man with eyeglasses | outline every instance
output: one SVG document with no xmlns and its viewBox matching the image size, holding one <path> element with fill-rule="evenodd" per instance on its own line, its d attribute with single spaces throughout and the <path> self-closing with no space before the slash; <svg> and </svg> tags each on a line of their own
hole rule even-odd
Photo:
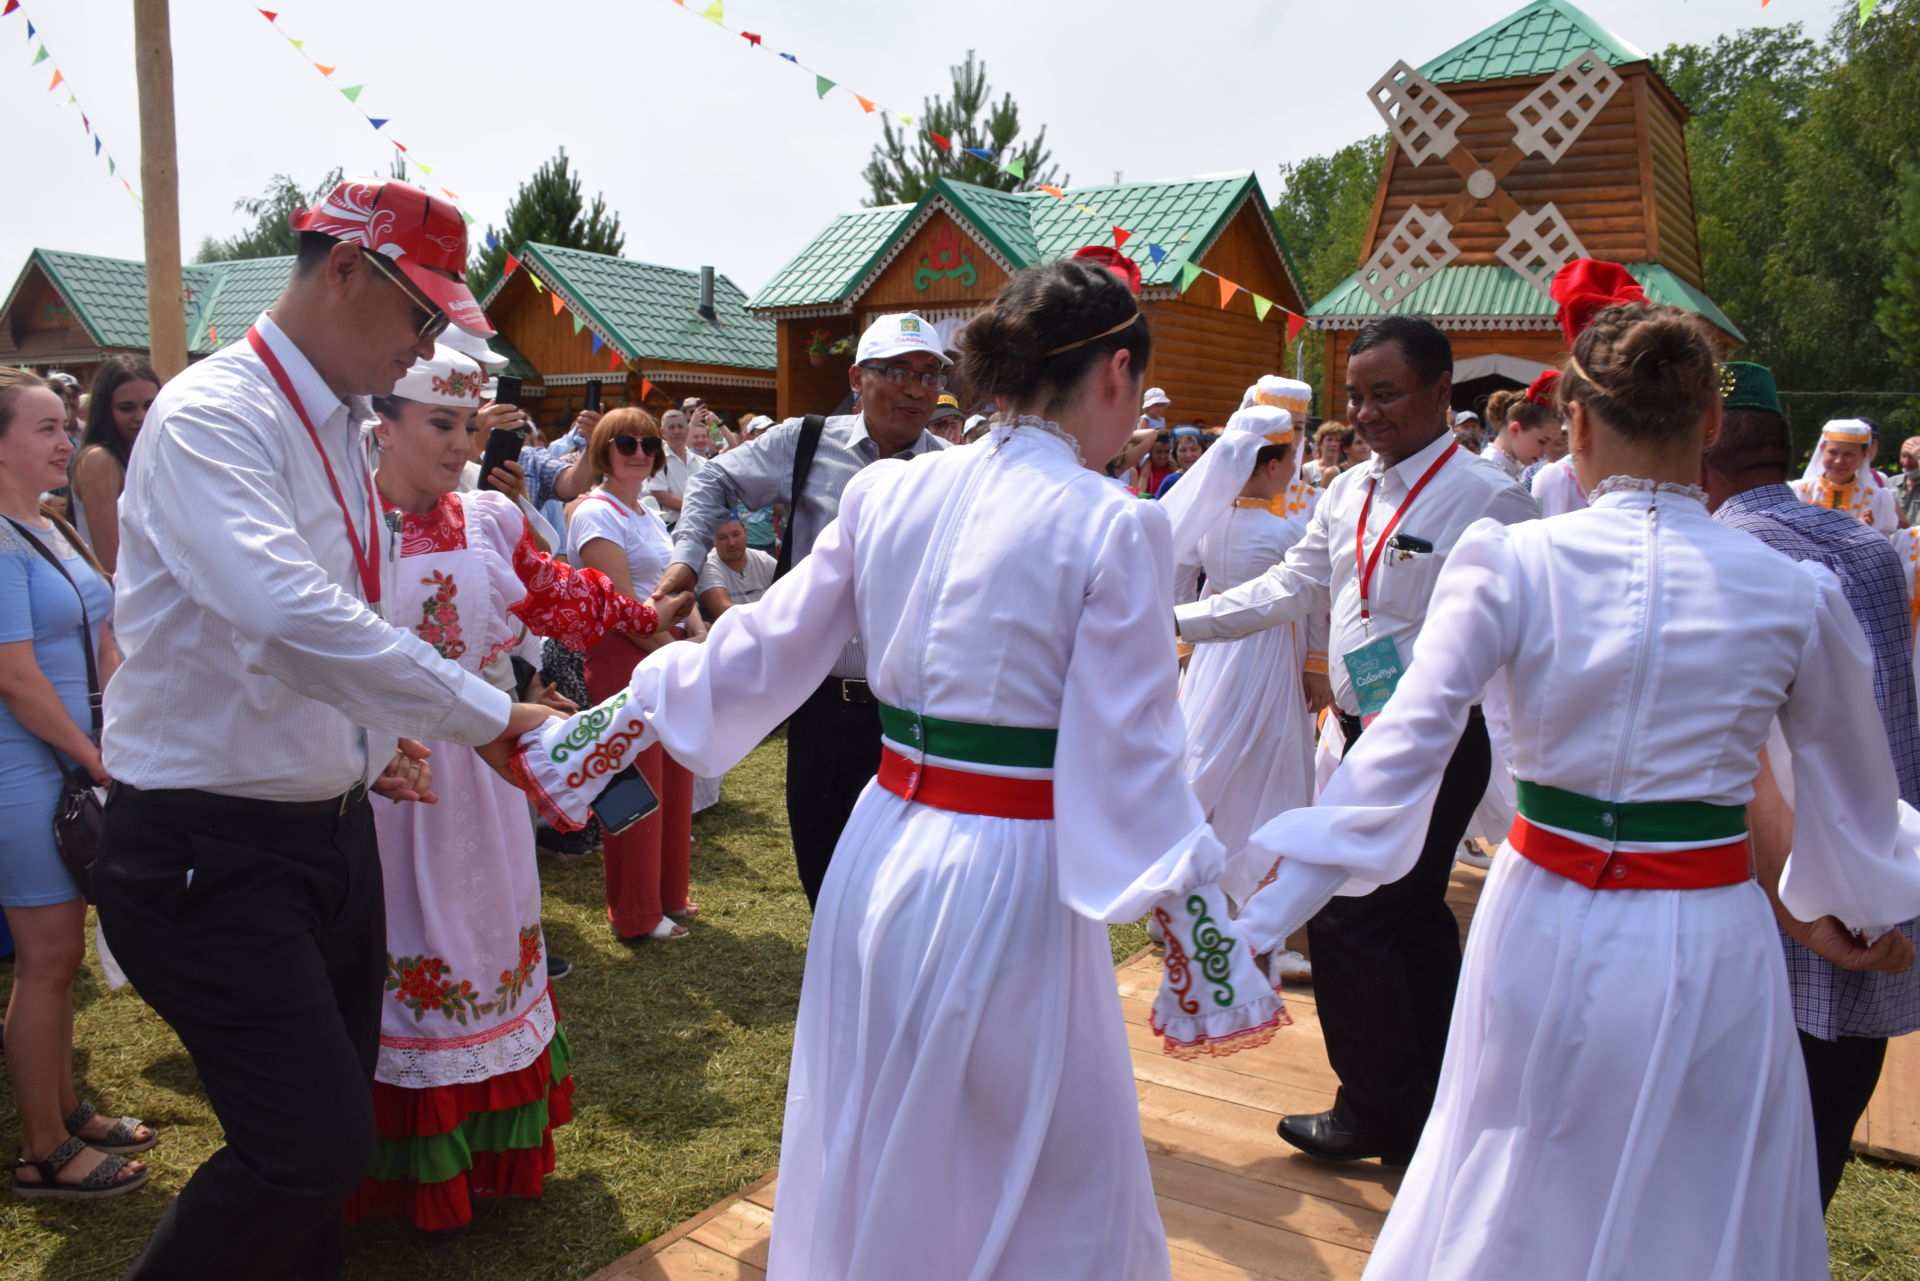
<svg viewBox="0 0 1920 1281">
<path fill-rule="evenodd" d="M 384 519 L 372 480 L 369 397 L 387 395 L 451 322 L 482 335 L 493 332 L 461 277 L 467 250 L 463 221 L 453 205 L 400 182 L 354 178 L 291 223 L 301 236 L 293 279 L 241 342 L 189 367 L 160 392 L 129 468 L 123 500 L 115 624 L 125 656 L 105 708 L 104 757 L 113 781 L 92 882 L 96 904 L 126 974 L 189 1051 L 226 1139 L 172 1203 L 128 1277 L 333 1278 L 342 1274 L 340 1207 L 368 1172 L 375 1132 L 371 1087 L 386 966 L 381 873 L 369 800 L 433 802 L 424 738 L 477 746 L 518 736 L 552 714 L 511 698 L 382 617 L 399 526 Z"/>
<path fill-rule="evenodd" d="M 837 516 L 842 492 L 854 473 L 884 458 L 911 458 L 947 446 L 927 429 L 951 365 L 933 325 L 911 313 L 879 316 L 862 334 L 848 381 L 859 397 L 857 413 L 789 419 L 713 459 L 689 478 L 675 532 L 675 559 L 656 590 L 656 600 L 694 588 L 719 526 L 739 506 L 754 510 L 775 503 L 785 504 L 789 520 L 777 563 L 776 577 L 807 554 L 821 531 Z M 797 870 L 810 904 L 815 902 L 831 855 L 860 792 L 876 773 L 881 755 L 878 710 L 867 684 L 866 652 L 858 635 L 848 645 L 826 681 L 798 708 L 788 725 L 787 805 Z"/>
</svg>

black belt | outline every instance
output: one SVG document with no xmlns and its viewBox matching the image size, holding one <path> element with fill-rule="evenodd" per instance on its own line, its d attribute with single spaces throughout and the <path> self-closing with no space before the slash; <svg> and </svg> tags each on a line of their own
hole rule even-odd
<svg viewBox="0 0 1920 1281">
<path fill-rule="evenodd" d="M 146 802 L 239 818 L 289 821 L 336 820 L 365 801 L 369 788 L 363 783 L 336 797 L 312 802 L 291 802 L 232 796 L 195 789 L 144 789 L 116 780 L 109 788 L 109 805 L 123 793 Z"/>
<path fill-rule="evenodd" d="M 1364 722 L 1361 717 L 1349 714 L 1335 705 L 1333 710 L 1345 738 L 1346 743 L 1350 746 L 1361 735 L 1364 728 Z M 1482 718 L 1482 705 L 1476 704 L 1470 708 L 1467 723 L 1470 728 L 1475 719 Z"/>
<path fill-rule="evenodd" d="M 868 682 L 863 679 L 828 677 L 816 692 L 816 696 L 830 701 L 851 704 L 872 705 L 878 702 L 871 690 Z"/>
</svg>

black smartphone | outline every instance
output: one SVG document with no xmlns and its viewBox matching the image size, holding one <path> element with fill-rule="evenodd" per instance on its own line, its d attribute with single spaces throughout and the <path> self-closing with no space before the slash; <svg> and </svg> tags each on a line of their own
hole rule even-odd
<svg viewBox="0 0 1920 1281">
<path fill-rule="evenodd" d="M 591 807 L 607 832 L 618 833 L 652 815 L 659 807 L 659 800 L 653 789 L 639 772 L 636 765 L 631 764 L 614 775 Z"/>
<path fill-rule="evenodd" d="M 488 489 L 495 488 L 489 483 L 493 472 L 502 462 L 519 460 L 521 445 L 521 437 L 517 432 L 495 427 L 489 433 L 486 448 L 480 463 L 480 487 Z"/>
<path fill-rule="evenodd" d="M 497 385 L 495 399 L 496 403 L 519 407 L 521 402 L 522 378 L 500 374 L 495 380 Z"/>
<path fill-rule="evenodd" d="M 591 412 L 599 412 L 601 408 L 603 382 L 599 379 L 591 379 L 585 384 L 584 409 Z"/>
<path fill-rule="evenodd" d="M 1411 553 L 1431 553 L 1434 549 L 1433 544 L 1429 541 L 1405 534 L 1396 534 L 1389 541 L 1388 545 L 1392 550 Z"/>
</svg>

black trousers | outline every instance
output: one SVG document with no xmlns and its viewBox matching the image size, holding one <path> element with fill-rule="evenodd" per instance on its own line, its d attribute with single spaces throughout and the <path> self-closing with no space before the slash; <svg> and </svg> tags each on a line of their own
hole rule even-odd
<svg viewBox="0 0 1920 1281">
<path fill-rule="evenodd" d="M 371 1095 L 386 961 L 381 872 L 371 808 L 360 798 L 341 813 L 185 791 L 147 792 L 116 786 L 108 806 L 94 885 L 100 920 L 138 994 L 173 1027 L 192 1059 L 226 1139 L 173 1203 L 126 1277 L 140 1281 L 338 1278 L 345 1267 L 339 1217 L 345 1200 L 368 1172 L 376 1140 Z"/>
<path fill-rule="evenodd" d="M 1411 1149 L 1422 1131 L 1436 1091 L 1461 963 L 1458 922 L 1445 900 L 1455 854 L 1489 782 L 1491 750 L 1480 710 L 1475 707 L 1445 770 L 1419 860 L 1407 875 L 1364 896 L 1335 898 L 1308 923 L 1316 1003 L 1330 1064 L 1340 1080 L 1334 1110 L 1340 1121 L 1365 1135 Z"/>
<path fill-rule="evenodd" d="M 1872 1098 L 1882 1070 L 1887 1042 L 1885 1038 L 1841 1037 L 1829 1042 L 1802 1032 L 1798 1034 L 1811 1096 L 1821 1201 L 1824 1210 L 1834 1197 L 1851 1151 L 1851 1139 L 1860 1118 Z"/>
<path fill-rule="evenodd" d="M 815 904 L 834 850 L 861 791 L 877 772 L 881 754 L 879 712 L 864 682 L 830 678 L 795 711 L 788 724 L 787 807 L 797 872 L 810 906 Z M 850 702 L 848 695 L 867 700 Z"/>
</svg>

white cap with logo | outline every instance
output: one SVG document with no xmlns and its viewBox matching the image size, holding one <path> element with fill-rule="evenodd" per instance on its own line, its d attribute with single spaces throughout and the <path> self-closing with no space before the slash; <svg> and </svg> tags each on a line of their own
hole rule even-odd
<svg viewBox="0 0 1920 1281">
<path fill-rule="evenodd" d="M 879 316 L 862 334 L 856 351 L 856 363 L 860 364 L 915 352 L 923 352 L 936 356 L 945 366 L 953 363 L 944 352 L 938 331 L 933 325 L 911 312 Z"/>
</svg>

